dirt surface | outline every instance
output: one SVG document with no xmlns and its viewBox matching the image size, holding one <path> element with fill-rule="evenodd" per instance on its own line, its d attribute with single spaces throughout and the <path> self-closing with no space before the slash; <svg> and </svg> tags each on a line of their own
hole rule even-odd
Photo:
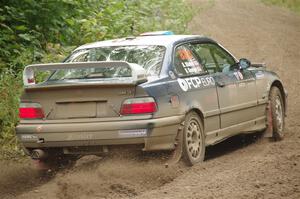
<svg viewBox="0 0 300 199">
<path fill-rule="evenodd" d="M 284 140 L 280 142 L 271 142 L 257 134 L 245 137 L 241 136 L 232 138 L 216 146 L 208 148 L 205 162 L 190 168 L 184 166 L 180 164 L 166 168 L 164 155 L 154 156 L 150 154 L 138 154 L 128 157 L 119 156 L 107 159 L 94 156 L 85 157 L 77 161 L 76 165 L 70 169 L 66 169 L 55 174 L 42 175 L 32 168 L 32 164 L 27 160 L 19 162 L 0 162 L 0 198 L 124 198 L 278 198 L 289 198 L 296 199 L 300 198 L 300 108 L 297 103 L 300 103 L 300 96 L 298 88 L 300 84 L 300 71 L 298 62 L 300 58 L 300 16 L 281 8 L 267 6 L 255 0 L 216 0 L 211 8 L 202 11 L 199 15 L 195 16 L 189 27 L 190 33 L 208 35 L 221 43 L 238 57 L 247 57 L 253 62 L 264 62 L 281 76 L 289 93 L 289 107 Z M 202 6 L 209 1 L 197 0 L 190 0 L 194 7 Z"/>
</svg>

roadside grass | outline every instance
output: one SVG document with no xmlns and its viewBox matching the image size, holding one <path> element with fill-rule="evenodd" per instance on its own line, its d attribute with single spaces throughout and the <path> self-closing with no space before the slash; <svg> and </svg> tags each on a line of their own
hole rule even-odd
<svg viewBox="0 0 300 199">
<path fill-rule="evenodd" d="M 261 1 L 269 5 L 275 5 L 287 8 L 294 11 L 295 12 L 299 14 L 300 14 L 300 0 L 263 0 Z"/>
</svg>

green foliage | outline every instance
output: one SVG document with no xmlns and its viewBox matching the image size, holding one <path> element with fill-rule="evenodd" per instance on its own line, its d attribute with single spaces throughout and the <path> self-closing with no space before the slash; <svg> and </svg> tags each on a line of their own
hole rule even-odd
<svg viewBox="0 0 300 199">
<path fill-rule="evenodd" d="M 14 126 L 15 125 L 17 121 L 17 117 L 18 95 L 20 92 L 21 84 L 20 79 L 15 73 L 10 70 L 4 70 L 0 75 L 0 91 L 1 95 L 0 102 L 0 131 L 5 132 L 10 128 Z M 0 139 L 2 139 L 6 138 L 11 135 L 0 134 Z"/>
<path fill-rule="evenodd" d="M 15 73 L 11 70 L 5 68 L 0 75 L 0 94 L 1 92 L 0 105 L 0 146 L 2 152 L 13 154 L 21 152 L 20 151 L 17 146 L 17 141 L 14 135 L 13 130 L 17 122 L 18 114 L 17 109 L 18 111 L 19 98 L 18 98 L 21 91 L 21 84 L 20 77 Z"/>
<path fill-rule="evenodd" d="M 183 0 L 174 0 L 171 4 L 169 0 L 146 0 L 142 1 L 134 0 L 75 0 L 24 0 L 21 4 L 19 0 L 11 0 L 7 1 L 1 1 L 0 5 L 0 63 L 6 63 L 4 67 L 8 67 L 14 70 L 21 70 L 24 64 L 35 62 L 40 62 L 47 51 L 47 46 L 49 43 L 56 44 L 63 46 L 78 45 L 94 41 L 138 34 L 145 31 L 162 30 L 172 30 L 178 33 L 184 33 L 186 30 L 187 23 L 191 18 L 191 10 Z M 26 54 L 26 60 L 15 59 Z"/>
<path fill-rule="evenodd" d="M 93 11 L 87 18 L 80 20 L 78 24 L 80 28 L 79 35 L 78 43 L 85 43 L 97 40 L 114 38 L 131 35 L 136 35 L 142 32 L 158 30 L 172 30 L 178 33 L 185 33 L 187 24 L 191 17 L 191 10 L 187 7 L 183 1 L 173 1 L 170 5 L 170 1 L 166 0 L 153 0 L 151 1 L 111 1 L 102 3 L 98 10 Z"/>
<path fill-rule="evenodd" d="M 0 152 L 5 152 L 5 154 L 19 154 L 20 150 L 17 146 L 17 142 L 14 135 L 14 127 L 17 123 L 19 98 L 22 88 L 22 71 L 25 65 L 38 62 L 59 62 L 63 60 L 69 52 L 73 50 L 75 46 L 90 42 L 133 35 L 137 35 L 142 32 L 160 30 L 171 30 L 177 33 L 186 33 L 187 25 L 192 16 L 192 9 L 186 5 L 185 0 L 145 0 L 141 1 L 137 0 L 26 0 L 21 1 L 17 0 L 7 0 L 5 1 L 0 1 Z"/>
<path fill-rule="evenodd" d="M 300 13 L 300 1 L 298 0 L 262 0 L 264 3 L 277 5 L 288 8 L 298 13 Z"/>
</svg>

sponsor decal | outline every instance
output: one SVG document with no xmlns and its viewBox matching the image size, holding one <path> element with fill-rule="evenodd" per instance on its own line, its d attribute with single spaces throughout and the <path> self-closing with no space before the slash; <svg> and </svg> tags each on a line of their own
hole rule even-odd
<svg viewBox="0 0 300 199">
<path fill-rule="evenodd" d="M 186 49 L 181 49 L 177 51 L 179 52 L 178 53 L 181 60 L 189 60 L 193 58 L 192 52 L 190 50 Z"/>
<path fill-rule="evenodd" d="M 238 81 L 239 80 L 243 80 L 244 79 L 243 74 L 239 71 L 235 72 L 234 73 L 234 74 Z"/>
<path fill-rule="evenodd" d="M 238 71 L 238 72 L 239 77 L 242 81 L 244 78 L 242 73 Z"/>
<path fill-rule="evenodd" d="M 201 77 L 203 78 L 197 77 L 191 77 L 187 78 L 178 78 L 177 80 L 180 86 L 183 91 L 187 91 L 191 89 L 196 89 L 202 87 L 213 86 L 215 85 L 215 81 L 213 77 Z"/>
<path fill-rule="evenodd" d="M 146 137 L 147 135 L 147 129 L 136 129 L 132 130 L 119 130 L 118 134 L 120 135 L 118 136 L 124 138 L 129 137 Z"/>
<path fill-rule="evenodd" d="M 25 141 L 29 141 L 36 140 L 39 138 L 35 135 L 28 134 L 24 134 L 22 135 L 21 136 L 21 140 Z"/>
<path fill-rule="evenodd" d="M 203 71 L 203 68 L 196 58 L 194 56 L 191 50 L 190 50 L 183 46 L 182 46 L 177 50 L 176 55 L 180 62 L 180 63 L 187 74 L 195 74 L 199 73 Z"/>
</svg>

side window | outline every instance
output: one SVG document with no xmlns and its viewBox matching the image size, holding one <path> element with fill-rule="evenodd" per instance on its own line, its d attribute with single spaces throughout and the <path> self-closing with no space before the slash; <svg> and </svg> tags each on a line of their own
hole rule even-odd
<svg viewBox="0 0 300 199">
<path fill-rule="evenodd" d="M 194 50 L 196 54 L 197 54 L 201 61 L 201 63 L 207 70 L 210 74 L 218 72 L 218 68 L 214 59 L 212 55 L 211 46 L 210 44 L 192 44 Z"/>
<path fill-rule="evenodd" d="M 185 44 L 176 48 L 175 52 L 175 56 L 174 63 L 176 72 L 181 76 L 191 75 L 204 73 L 205 71 L 203 67 L 194 53 L 192 52 L 190 44 Z"/>
<path fill-rule="evenodd" d="M 226 72 L 230 70 L 230 66 L 234 65 L 236 63 L 235 62 L 234 58 L 223 49 L 217 45 L 215 44 L 207 43 L 209 44 L 201 44 L 197 43 L 192 45 L 195 51 L 200 58 L 201 62 L 208 71 L 210 73 L 222 72 Z"/>
<path fill-rule="evenodd" d="M 220 72 L 228 72 L 230 70 L 230 66 L 233 66 L 235 63 L 235 61 L 231 55 L 230 55 L 224 50 L 218 46 L 217 45 L 213 45 L 213 56 L 215 59 L 219 68 Z"/>
</svg>

